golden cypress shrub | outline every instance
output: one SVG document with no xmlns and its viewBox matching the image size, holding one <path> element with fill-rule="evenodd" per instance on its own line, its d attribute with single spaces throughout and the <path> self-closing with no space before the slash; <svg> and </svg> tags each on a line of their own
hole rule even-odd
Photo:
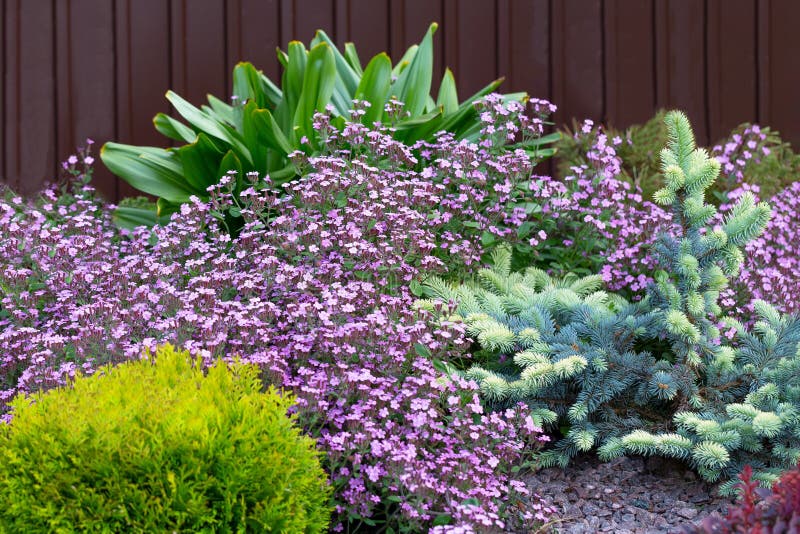
<svg viewBox="0 0 800 534">
<path fill-rule="evenodd" d="M 13 403 L 14 420 L 8 425 L 0 424 L 0 532 L 284 532 L 325 532 L 329 518 L 329 489 L 312 439 L 301 435 L 286 412 L 294 400 L 271 389 L 263 393 L 256 366 L 218 362 L 206 372 L 188 354 L 166 346 L 159 349 L 154 358 L 103 369 L 91 377 L 79 377 L 68 387 L 30 396 L 19 396 Z"/>
</svg>

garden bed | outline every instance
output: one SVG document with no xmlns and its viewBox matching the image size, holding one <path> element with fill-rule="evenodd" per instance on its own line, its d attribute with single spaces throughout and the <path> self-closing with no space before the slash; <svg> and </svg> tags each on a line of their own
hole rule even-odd
<svg viewBox="0 0 800 534">
<path fill-rule="evenodd" d="M 38 406 L 59 406 L 49 395 L 66 395 L 77 376 L 89 391 L 124 363 L 156 360 L 169 344 L 203 368 L 247 366 L 243 375 L 290 398 L 291 438 L 319 464 L 309 468 L 332 495 L 322 508 L 298 498 L 286 514 L 306 514 L 334 532 L 399 532 L 666 531 L 729 505 L 743 469 L 768 487 L 800 459 L 800 334 L 797 231 L 800 220 L 800 188 L 795 155 L 766 130 L 744 125 L 711 152 L 696 147 L 690 124 L 680 111 L 659 116 L 663 129 L 648 127 L 660 157 L 641 157 L 635 130 L 614 133 L 587 121 L 560 141 L 560 175 L 537 175 L 535 166 L 555 154 L 552 144 L 562 134 L 545 132 L 552 103 L 485 91 L 459 104 L 451 74 L 446 74 L 437 100 L 429 99 L 433 27 L 402 69 L 380 54 L 362 71 L 354 52 L 344 58 L 322 33 L 308 51 L 297 41 L 291 44 L 283 93 L 250 65 L 237 65 L 234 105 L 212 99 L 200 110 L 171 92 L 169 97 L 189 126 L 162 114 L 155 118 L 158 131 L 187 145 L 169 150 L 109 144 L 102 155 L 110 168 L 160 200 L 129 199 L 114 207 L 95 196 L 90 143 L 64 164 L 68 180 L 29 200 L 4 190 L 0 216 L 4 268 L 0 274 L 0 408 L 7 472 L 0 479 L 0 526 L 6 513 L 64 526 L 87 516 L 102 501 L 91 523 L 142 529 L 140 509 L 93 489 L 109 474 L 76 461 L 69 432 L 49 431 L 46 418 L 14 417 Z M 191 528 L 250 528 L 260 521 L 282 521 L 250 493 L 210 489 L 193 478 L 220 460 L 204 448 L 210 459 L 197 465 L 152 465 L 155 491 L 170 513 L 154 519 Z M 744 506 L 730 512 L 739 525 L 759 520 L 796 522 L 789 489 L 755 508 L 747 474 Z M 67 451 L 54 462 L 92 491 L 82 492 L 56 476 L 31 473 L 30 449 L 57 450 Z M 16 493 L 33 479 L 66 504 L 51 521 L 52 498 L 14 507 Z M 176 420 L 201 434 L 219 432 L 222 415 L 212 414 L 198 431 L 192 418 Z M 166 439 L 178 458 L 198 442 Z M 93 440 L 102 433 L 89 421 L 80 428 Z M 239 398 L 226 399 L 236 428 Z M 32 419 L 41 442 L 21 433 Z M 770 165 L 779 179 L 756 183 Z M 150 431 L 135 415 L 127 420 L 143 433 Z M 794 488 L 791 472 L 782 487 Z"/>
</svg>

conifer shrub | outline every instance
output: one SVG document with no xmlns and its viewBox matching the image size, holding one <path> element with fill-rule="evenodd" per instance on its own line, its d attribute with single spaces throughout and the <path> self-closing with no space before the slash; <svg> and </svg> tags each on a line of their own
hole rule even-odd
<svg viewBox="0 0 800 534">
<path fill-rule="evenodd" d="M 0 523 L 2 532 L 89 531 L 120 532 L 324 532 L 329 520 L 329 489 L 312 439 L 302 436 L 287 413 L 294 400 L 271 389 L 263 393 L 256 366 L 218 362 L 204 374 L 199 361 L 192 361 L 187 351 L 176 351 L 168 344 L 157 351 L 154 362 L 145 360 L 102 369 L 90 377 L 77 376 L 71 386 L 36 395 L 20 396 L 13 402 L 14 418 L 11 424 L 0 424 Z"/>
<path fill-rule="evenodd" d="M 608 460 L 624 454 L 661 455 L 685 460 L 707 481 L 733 478 L 746 463 L 757 468 L 755 477 L 767 485 L 800 459 L 800 317 L 783 315 L 765 301 L 754 302 L 756 319 L 752 328 L 721 315 L 720 294 L 739 273 L 743 258 L 742 247 L 762 232 L 770 216 L 770 207 L 746 192 L 715 227 L 716 207 L 705 203 L 705 192 L 719 175 L 720 163 L 696 146 L 688 119 L 680 112 L 669 112 L 665 118 L 669 141 L 660 154 L 664 185 L 653 198 L 672 212 L 671 228 L 657 239 L 652 251 L 658 268 L 643 300 L 633 305 L 600 290 L 599 276 L 554 280 L 538 269 L 512 273 L 508 251 L 495 253 L 493 269 L 480 271 L 477 282 L 454 286 L 432 277 L 425 285 L 431 299 L 458 303 L 456 314 L 445 319 L 462 321 L 479 347 L 478 363 L 464 370 L 451 367 L 450 372 L 478 381 L 485 402 L 496 408 L 525 401 L 541 423 L 561 422 L 564 436 L 540 457 L 544 465 L 565 464 L 577 453 L 597 447 L 600 458 Z M 735 332 L 732 342 L 722 341 L 720 326 Z M 421 301 L 419 305 L 435 311 L 435 302 Z M 721 489 L 731 492 L 735 483 L 729 481 Z"/>
</svg>

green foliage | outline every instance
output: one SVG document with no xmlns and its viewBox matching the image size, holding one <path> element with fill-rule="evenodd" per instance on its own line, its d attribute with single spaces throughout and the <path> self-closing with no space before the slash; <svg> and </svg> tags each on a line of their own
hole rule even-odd
<svg viewBox="0 0 800 534">
<path fill-rule="evenodd" d="M 480 347 L 478 364 L 458 372 L 478 382 L 485 401 L 494 408 L 525 401 L 542 422 L 558 419 L 569 427 L 561 440 L 541 457 L 544 464 L 566 464 L 573 455 L 596 446 L 603 460 L 626 454 L 662 455 L 683 459 L 708 481 L 731 478 L 747 463 L 758 468 L 757 477 L 768 482 L 800 459 L 800 317 L 783 316 L 761 300 L 754 305 L 758 316 L 752 331 L 735 321 L 720 317 L 719 292 L 738 271 L 744 245 L 762 231 L 770 215 L 770 207 L 745 195 L 718 229 L 708 227 L 717 209 L 704 203 L 704 194 L 719 174 L 719 163 L 697 146 L 687 118 L 680 112 L 667 113 L 668 145 L 660 154 L 665 186 L 654 194 L 658 201 L 673 208 L 674 234 L 661 236 L 654 250 L 661 268 L 645 299 L 633 306 L 601 290 L 598 277 L 553 279 L 537 269 L 511 273 L 509 251 L 497 251 L 492 269 L 478 272 L 478 282 L 451 287 L 434 278 L 426 284 L 430 298 L 458 302 L 457 317 Z M 720 320 L 736 333 L 735 345 L 720 342 Z M 423 301 L 419 305 L 435 310 L 434 303 Z"/>
<path fill-rule="evenodd" d="M 91 377 L 77 377 L 71 387 L 14 400 L 14 418 L 10 425 L 0 425 L 0 532 L 62 532 L 85 531 L 122 532 L 325 532 L 329 520 L 328 489 L 312 439 L 302 436 L 286 413 L 293 399 L 272 389 L 262 393 L 257 367 L 219 362 L 204 374 L 199 361 L 192 362 L 187 354 L 166 346 L 156 352 L 155 363 L 146 360 L 104 368 Z"/>
<path fill-rule="evenodd" d="M 192 195 L 207 200 L 208 189 L 230 170 L 236 170 L 236 194 L 248 186 L 245 174 L 252 171 L 270 179 L 269 186 L 276 187 L 294 178 L 298 171 L 289 156 L 297 150 L 317 155 L 326 141 L 315 124 L 314 113 L 325 112 L 332 114 L 331 124 L 340 130 L 349 118 L 370 126 L 377 122 L 393 126 L 397 139 L 410 144 L 418 140 L 432 140 L 438 131 L 446 130 L 461 138 L 474 139 L 479 133 L 480 122 L 474 103 L 497 88 L 503 80 L 495 80 L 460 104 L 453 74 L 449 69 L 445 72 L 436 100 L 431 93 L 433 70 L 433 37 L 438 25 L 432 24 L 420 43 L 411 47 L 394 68 L 386 53 L 377 54 L 363 70 L 354 46 L 348 44 L 343 55 L 323 31 L 319 30 L 307 49 L 299 40 L 290 42 L 286 51 L 277 51 L 283 70 L 280 88 L 250 63 L 239 63 L 233 70 L 234 103 L 230 105 L 210 95 L 207 104 L 197 108 L 170 90 L 165 95 L 185 123 L 160 112 L 153 120 L 157 131 L 182 146 L 166 149 L 106 143 L 100 156 L 108 168 L 138 190 L 159 197 L 158 216 L 167 217 Z M 127 208 L 117 219 L 120 224 L 154 223 L 156 217 Z M 526 93 L 515 93 L 504 96 L 507 100 L 527 101 Z M 530 147 L 540 157 L 549 151 L 537 145 Z M 362 113 L 350 114 L 360 106 L 366 106 Z"/>
<path fill-rule="evenodd" d="M 166 224 L 169 220 L 171 214 L 167 213 L 160 216 L 157 215 L 158 207 L 157 203 L 143 196 L 122 199 L 113 214 L 114 221 L 119 227 L 132 229 L 138 226 L 153 226 L 156 224 Z"/>
</svg>

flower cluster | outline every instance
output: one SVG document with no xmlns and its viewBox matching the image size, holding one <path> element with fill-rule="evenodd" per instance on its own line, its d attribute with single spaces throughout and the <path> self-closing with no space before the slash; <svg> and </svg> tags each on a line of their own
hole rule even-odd
<svg viewBox="0 0 800 534">
<path fill-rule="evenodd" d="M 85 187 L 69 206 L 59 206 L 51 190 L 37 206 L 12 196 L 0 204 L 0 232 L 6 266 L 0 274 L 0 353 L 0 405 L 17 393 L 63 385 L 75 372 L 92 373 L 99 365 L 132 359 L 168 341 L 208 360 L 237 357 L 260 366 L 265 381 L 294 391 L 300 423 L 326 453 L 325 464 L 333 482 L 338 531 L 360 523 L 413 531 L 440 524 L 440 530 L 493 532 L 546 520 L 553 511 L 512 476 L 511 467 L 527 464 L 545 438 L 521 406 L 499 413 L 483 414 L 475 383 L 446 379 L 435 362 L 467 357 L 465 332 L 459 324 L 437 324 L 413 307 L 408 283 L 428 273 L 443 272 L 446 265 L 476 261 L 482 250 L 454 228 L 443 231 L 454 218 L 443 202 L 457 203 L 459 183 L 475 179 L 457 152 L 447 158 L 445 149 L 461 150 L 492 168 L 490 152 L 443 139 L 441 147 L 427 147 L 438 156 L 435 163 L 415 162 L 409 149 L 386 134 L 354 125 L 339 134 L 349 149 L 304 161 L 305 175 L 279 195 L 246 188 L 234 201 L 230 175 L 210 189 L 211 201 L 186 203 L 167 226 L 125 232 L 112 225 L 109 208 L 99 205 Z M 232 211 L 245 222 L 234 238 L 224 226 Z M 436 176 L 455 176 L 450 184 L 425 175 L 445 166 L 445 159 L 452 164 Z M 456 163 L 464 165 L 465 174 L 458 178 Z M 260 177 L 248 176 L 255 186 Z"/>
<path fill-rule="evenodd" d="M 717 185 L 716 195 L 721 202 L 725 202 L 725 195 L 745 183 L 759 187 L 763 198 L 770 198 L 795 182 L 800 174 L 800 156 L 794 153 L 790 145 L 782 140 L 777 132 L 758 125 L 745 123 L 733 130 L 728 138 L 712 148 L 711 154 L 719 160 L 722 165 L 722 178 Z"/>
<path fill-rule="evenodd" d="M 738 315 L 749 315 L 753 310 L 752 301 L 760 299 L 773 303 L 777 309 L 787 313 L 800 312 L 800 245 L 797 241 L 797 233 L 800 228 L 800 182 L 795 182 L 769 200 L 773 210 L 772 216 L 763 234 L 747 244 L 745 258 L 739 278 L 722 295 L 722 304 Z M 747 190 L 757 197 L 760 187 L 742 183 L 739 187 L 728 193 L 727 198 L 736 198 Z"/>
<path fill-rule="evenodd" d="M 658 234 L 670 224 L 672 217 L 660 207 L 644 199 L 641 190 L 621 177 L 623 161 L 616 150 L 625 142 L 619 137 L 609 139 L 602 127 L 587 119 L 574 133 L 578 154 L 560 182 L 546 177 L 532 185 L 542 202 L 541 225 L 550 237 L 545 243 L 539 257 L 543 266 L 561 274 L 568 272 L 583 274 L 601 273 L 606 284 L 612 290 L 625 292 L 626 296 L 634 298 L 651 280 L 650 274 L 657 264 L 647 251 Z"/>
<path fill-rule="evenodd" d="M 326 141 L 325 155 L 338 157 L 343 154 L 359 159 L 363 164 L 398 177 L 411 176 L 426 182 L 435 188 L 439 200 L 425 215 L 437 225 L 439 242 L 432 255 L 441 260 L 452 278 L 462 278 L 481 258 L 486 259 L 493 248 L 502 242 L 514 244 L 520 258 L 528 260 L 537 254 L 535 249 L 546 237 L 546 232 L 530 215 L 540 210 L 540 203 L 530 186 L 531 171 L 536 164 L 550 154 L 535 142 L 542 139 L 547 118 L 556 108 L 545 100 L 533 99 L 527 109 L 517 101 L 504 101 L 500 95 L 492 94 L 474 104 L 479 114 L 481 128 L 475 132 L 475 140 L 458 139 L 451 133 L 441 132 L 434 142 L 419 141 L 410 147 L 392 138 L 398 132 L 392 127 L 364 127 L 359 122 L 365 103 L 357 102 L 352 121 L 339 130 L 331 126 L 330 117 L 324 114 L 316 114 L 314 127 Z M 394 116 L 402 113 L 402 104 L 392 100 L 387 106 L 387 114 Z M 294 163 L 303 171 L 308 167 L 298 152 Z"/>
<path fill-rule="evenodd" d="M 771 150 L 765 143 L 767 136 L 758 125 L 748 125 L 739 133 L 733 133 L 726 142 L 714 146 L 711 153 L 721 164 L 721 175 L 725 180 L 726 189 L 730 189 L 745 179 L 745 173 L 750 162 L 759 164 L 763 157 L 771 154 Z"/>
</svg>

